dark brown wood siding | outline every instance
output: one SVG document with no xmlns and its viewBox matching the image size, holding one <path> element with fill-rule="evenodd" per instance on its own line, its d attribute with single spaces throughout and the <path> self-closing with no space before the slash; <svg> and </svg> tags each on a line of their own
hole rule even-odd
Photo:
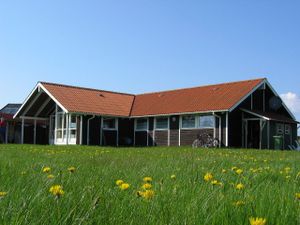
<svg viewBox="0 0 300 225">
<path fill-rule="evenodd" d="M 167 130 L 165 131 L 156 130 L 155 133 L 155 145 L 158 146 L 168 146 L 168 132 Z"/>
</svg>

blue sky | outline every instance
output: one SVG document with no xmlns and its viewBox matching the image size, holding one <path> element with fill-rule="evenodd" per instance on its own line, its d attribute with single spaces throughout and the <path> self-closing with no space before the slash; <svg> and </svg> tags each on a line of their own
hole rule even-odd
<svg viewBox="0 0 300 225">
<path fill-rule="evenodd" d="M 139 0 L 135 1 L 65 0 L 37 1 L 0 1 L 0 74 L 1 80 L 0 97 L 0 108 L 8 102 L 22 102 L 36 83 L 40 80 L 133 93 L 137 93 L 256 78 L 267 77 L 276 90 L 282 95 L 300 120 L 300 85 L 300 31 L 299 27 L 300 15 L 300 1 L 259 0 L 247 1 L 213 1 Z"/>
</svg>

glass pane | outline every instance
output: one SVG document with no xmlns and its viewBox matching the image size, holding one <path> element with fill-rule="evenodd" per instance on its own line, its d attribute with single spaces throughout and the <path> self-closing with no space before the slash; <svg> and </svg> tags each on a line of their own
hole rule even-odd
<svg viewBox="0 0 300 225">
<path fill-rule="evenodd" d="M 215 126 L 215 117 L 213 116 L 200 116 L 200 120 L 199 125 L 200 128 L 214 128 Z"/>
<path fill-rule="evenodd" d="M 182 128 L 195 128 L 195 124 L 197 123 L 195 123 L 196 119 L 195 116 L 184 116 L 182 119 Z"/>
<path fill-rule="evenodd" d="M 56 115 L 57 119 L 57 129 L 61 129 L 62 128 L 63 118 L 63 114 L 58 114 Z"/>
<path fill-rule="evenodd" d="M 62 139 L 62 130 L 57 130 L 57 139 Z"/>
<path fill-rule="evenodd" d="M 156 129 L 168 129 L 168 118 L 157 118 L 156 121 Z"/>
<path fill-rule="evenodd" d="M 72 128 L 76 128 L 77 126 L 77 117 L 75 116 L 71 116 L 71 121 L 70 126 L 71 130 Z"/>
<path fill-rule="evenodd" d="M 103 124 L 103 128 L 106 129 L 115 129 L 116 127 L 116 123 L 115 119 L 104 119 Z"/>
<path fill-rule="evenodd" d="M 146 119 L 138 119 L 136 125 L 136 129 L 139 130 L 147 130 L 148 128 L 148 120 Z"/>
<path fill-rule="evenodd" d="M 76 130 L 71 130 L 70 133 L 70 138 L 72 138 L 72 139 L 76 138 Z"/>
</svg>

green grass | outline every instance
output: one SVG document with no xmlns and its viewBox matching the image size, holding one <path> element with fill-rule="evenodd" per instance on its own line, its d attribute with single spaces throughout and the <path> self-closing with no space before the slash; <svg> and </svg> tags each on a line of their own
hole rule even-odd
<svg viewBox="0 0 300 225">
<path fill-rule="evenodd" d="M 267 219 L 267 224 L 294 225 L 300 225 L 300 200 L 296 199 L 295 194 L 300 192 L 300 168 L 300 154 L 296 152 L 280 151 L 274 151 L 210 149 L 172 148 L 102 148 L 98 147 L 64 146 L 0 145 L 0 192 L 7 192 L 6 196 L 0 198 L 0 224 L 149 224 L 210 224 L 222 225 L 249 224 L 249 217 L 262 217 Z M 152 183 L 155 194 L 154 198 L 147 200 L 141 197 L 137 197 L 136 192 L 140 190 L 145 176 L 153 177 Z M 55 184 L 62 185 L 65 193 L 61 198 L 57 198 L 49 193 L 49 188 Z M 215 178 L 224 185 L 214 186 L 209 182 L 204 182 L 203 177 L 208 172 L 212 173 Z M 128 190 L 122 191 L 115 183 L 120 178 L 131 185 Z M 46 166 L 51 167 L 55 179 L 48 179 L 46 174 L 41 171 Z M 235 185 L 239 183 L 245 184 L 245 190 L 236 190 Z M 231 167 L 238 167 L 244 171 L 240 176 Z M 67 168 L 73 166 L 77 168 L 75 173 L 68 172 Z M 233 203 L 237 201 L 243 201 L 245 205 L 237 207 Z M 171 179 L 171 175 L 176 175 L 176 179 Z M 222 173 L 223 168 L 227 173 Z"/>
</svg>

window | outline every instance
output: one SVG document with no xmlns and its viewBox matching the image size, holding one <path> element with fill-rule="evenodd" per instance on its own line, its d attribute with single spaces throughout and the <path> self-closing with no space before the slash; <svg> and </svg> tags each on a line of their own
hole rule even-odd
<svg viewBox="0 0 300 225">
<path fill-rule="evenodd" d="M 76 139 L 77 131 L 77 117 L 73 115 L 71 115 L 70 118 L 70 122 L 69 129 L 70 127 L 70 132 L 69 136 L 70 134 L 70 139 Z"/>
<path fill-rule="evenodd" d="M 60 141 L 64 139 L 66 136 L 66 115 L 63 113 L 60 112 L 56 114 L 56 137 L 57 139 L 61 139 Z"/>
<path fill-rule="evenodd" d="M 110 130 L 108 129 L 115 130 L 116 128 L 116 119 L 114 118 L 104 118 L 103 121 L 103 129 L 107 129 Z"/>
<path fill-rule="evenodd" d="M 277 123 L 276 126 L 276 131 L 277 135 L 280 135 L 284 133 L 284 125 L 280 123 Z"/>
<path fill-rule="evenodd" d="M 214 128 L 215 126 L 215 117 L 213 116 L 200 116 L 199 119 L 199 128 Z"/>
<path fill-rule="evenodd" d="M 144 118 L 142 119 L 137 119 L 136 122 L 136 130 L 139 131 L 144 131 L 148 130 L 148 119 L 144 119 Z"/>
<path fill-rule="evenodd" d="M 195 128 L 196 126 L 196 117 L 194 116 L 183 116 L 182 119 L 182 128 Z"/>
<path fill-rule="evenodd" d="M 169 118 L 167 117 L 158 117 L 160 118 L 156 118 L 156 125 L 155 123 L 156 127 L 154 127 L 158 130 L 167 130 L 169 126 Z"/>
<path fill-rule="evenodd" d="M 286 135 L 290 135 L 291 133 L 291 125 L 286 124 L 285 127 L 285 133 Z"/>
</svg>

